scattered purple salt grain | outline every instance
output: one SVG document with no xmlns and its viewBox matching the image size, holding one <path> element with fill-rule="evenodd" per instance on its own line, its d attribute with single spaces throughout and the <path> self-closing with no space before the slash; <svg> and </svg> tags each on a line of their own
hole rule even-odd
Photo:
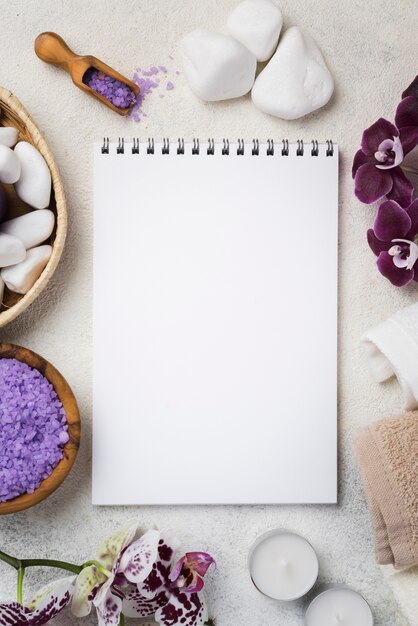
<svg viewBox="0 0 418 626">
<path fill-rule="evenodd" d="M 123 109 L 130 107 L 135 103 L 136 98 L 135 94 L 130 87 L 126 84 L 109 76 L 103 72 L 91 66 L 85 73 L 83 77 L 83 83 L 90 87 L 93 91 L 102 96 L 118 108 Z"/>
<path fill-rule="evenodd" d="M 0 359 L 0 502 L 5 502 L 24 493 L 33 493 L 52 472 L 63 456 L 63 448 L 69 439 L 66 413 L 51 383 L 37 370 L 15 359 Z"/>
<path fill-rule="evenodd" d="M 160 87 L 165 88 L 166 91 L 172 91 L 175 87 L 173 81 L 167 80 L 170 69 L 163 65 L 152 66 L 147 69 L 145 69 L 138 67 L 133 76 L 132 81 L 140 87 L 140 92 L 133 107 L 131 112 L 132 118 L 135 122 L 140 122 L 141 119 L 147 116 L 143 109 L 144 101 L 148 95 L 149 95 Z M 159 97 L 163 99 L 164 95 L 160 93 Z M 163 75 L 162 78 L 157 77 L 158 74 Z M 175 74 L 179 75 L 178 70 Z M 172 56 L 168 57 L 173 60 Z"/>
</svg>

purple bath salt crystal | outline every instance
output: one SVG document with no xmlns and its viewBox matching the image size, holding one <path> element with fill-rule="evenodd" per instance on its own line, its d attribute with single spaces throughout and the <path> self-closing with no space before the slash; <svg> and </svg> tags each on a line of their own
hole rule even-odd
<svg viewBox="0 0 418 626">
<path fill-rule="evenodd" d="M 128 108 L 134 104 L 136 99 L 135 94 L 130 87 L 126 84 L 107 75 L 103 72 L 91 66 L 85 73 L 83 77 L 83 83 L 95 92 L 105 98 L 115 106 L 118 108 L 123 109 Z"/>
<path fill-rule="evenodd" d="M 0 502 L 4 502 L 24 493 L 33 493 L 45 478 L 49 476 L 63 457 L 63 447 L 69 440 L 67 420 L 65 411 L 51 383 L 37 370 L 15 359 L 0 359 Z"/>
<path fill-rule="evenodd" d="M 167 90 L 170 91 L 174 89 L 174 84 L 170 81 L 168 81 L 166 87 Z"/>
</svg>

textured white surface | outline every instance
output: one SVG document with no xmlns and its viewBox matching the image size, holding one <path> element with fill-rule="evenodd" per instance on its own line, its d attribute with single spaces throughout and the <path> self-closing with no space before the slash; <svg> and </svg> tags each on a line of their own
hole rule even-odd
<svg viewBox="0 0 418 626">
<path fill-rule="evenodd" d="M 373 607 L 377 626 L 407 626 L 374 560 L 370 522 L 351 449 L 352 428 L 401 410 L 401 393 L 394 382 L 379 386 L 371 380 L 359 340 L 362 332 L 418 297 L 417 285 L 400 292 L 379 276 L 365 241 L 365 231 L 374 218 L 374 207 L 361 206 L 354 198 L 349 168 L 363 128 L 382 115 L 391 116 L 400 94 L 416 73 L 416 0 L 395 3 L 390 0 L 340 0 L 280 1 L 286 27 L 296 24 L 308 30 L 318 42 L 336 82 L 336 92 L 328 106 L 297 122 L 286 122 L 263 115 L 252 104 L 249 97 L 224 103 L 204 104 L 195 99 L 179 76 L 169 98 L 159 99 L 156 93 L 146 103 L 147 123 L 137 125 L 119 117 L 75 88 L 63 71 L 43 65 L 33 54 L 33 40 L 41 31 L 54 30 L 63 35 L 77 52 L 94 54 L 128 75 L 136 67 L 165 62 L 171 53 L 179 64 L 177 42 L 193 28 L 225 29 L 226 18 L 236 2 L 230 0 L 128 0 L 74 1 L 50 0 L 1 0 L 0 84 L 12 90 L 29 109 L 55 153 L 67 191 L 70 223 L 69 235 L 62 261 L 47 291 L 20 318 L 1 331 L 0 338 L 26 345 L 50 359 L 66 375 L 78 398 L 83 421 L 82 448 L 74 470 L 60 490 L 37 508 L 0 520 L 0 544 L 20 556 L 54 556 L 80 562 L 91 556 L 100 537 L 135 514 L 145 527 L 154 524 L 174 530 L 189 548 L 208 549 L 216 555 L 220 567 L 206 586 L 211 609 L 220 626 L 301 625 L 302 608 L 271 602 L 252 589 L 247 570 L 248 550 L 256 536 L 273 527 L 285 526 L 308 536 L 320 555 L 321 581 L 347 582 L 365 595 Z M 332 138 L 340 144 L 341 157 L 340 202 L 340 502 L 338 506 L 193 508 L 92 508 L 91 503 L 90 461 L 91 457 L 91 378 L 92 142 L 105 132 L 115 139 L 119 136 L 221 137 L 251 137 Z M 182 481 L 193 471 L 193 458 L 173 449 L 172 457 L 164 460 Z M 12 571 L 0 564 L 0 600 L 15 597 L 15 579 Z M 46 577 L 32 570 L 27 577 L 28 588 Z M 117 294 L 116 285 L 112 296 L 129 306 L 129 294 Z M 109 356 L 109 367 L 123 360 L 123 345 L 120 354 Z M 207 452 L 203 462 L 216 463 L 216 450 Z M 60 624 L 74 624 L 70 617 L 58 620 Z M 309 276 L 309 255 L 306 275 L 300 281 L 316 279 Z M 109 332 L 118 333 L 117 319 Z"/>
</svg>

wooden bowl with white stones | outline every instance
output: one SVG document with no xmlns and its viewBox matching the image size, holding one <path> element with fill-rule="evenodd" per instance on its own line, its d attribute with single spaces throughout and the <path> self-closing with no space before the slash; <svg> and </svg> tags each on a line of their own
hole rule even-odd
<svg viewBox="0 0 418 626">
<path fill-rule="evenodd" d="M 47 265 L 41 275 L 29 291 L 24 295 L 14 293 L 5 288 L 3 299 L 0 308 L 0 328 L 16 318 L 23 311 L 27 308 L 46 287 L 58 264 L 63 250 L 67 231 L 67 218 L 66 201 L 62 182 L 56 162 L 46 141 L 27 111 L 17 98 L 7 89 L 0 87 L 0 126 L 13 126 L 19 131 L 19 139 L 31 143 L 41 154 L 45 160 L 50 170 L 52 179 L 52 188 L 49 209 L 55 213 L 55 227 L 51 236 L 45 243 L 52 245 L 52 253 Z M 4 185 L 7 196 L 7 208 L 5 220 L 14 218 L 34 210 L 22 201 L 15 192 L 13 185 Z"/>
</svg>

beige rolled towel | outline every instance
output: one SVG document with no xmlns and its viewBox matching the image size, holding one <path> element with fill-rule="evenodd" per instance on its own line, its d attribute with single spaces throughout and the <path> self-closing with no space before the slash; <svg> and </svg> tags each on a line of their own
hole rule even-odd
<svg viewBox="0 0 418 626">
<path fill-rule="evenodd" d="M 403 568 L 418 565 L 418 411 L 413 411 L 394 418 L 383 420 L 357 431 L 354 437 L 354 448 L 368 501 L 375 537 L 376 560 L 380 564 L 393 564 L 395 568 Z"/>
</svg>

